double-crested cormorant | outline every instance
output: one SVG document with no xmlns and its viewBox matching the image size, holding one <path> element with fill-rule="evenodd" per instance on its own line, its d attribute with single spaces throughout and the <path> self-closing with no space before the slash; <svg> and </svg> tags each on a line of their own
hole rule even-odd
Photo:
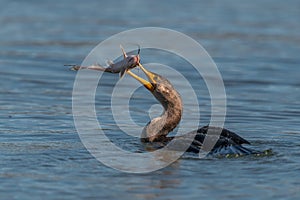
<svg viewBox="0 0 300 200">
<path fill-rule="evenodd" d="M 166 137 L 178 124 L 180 122 L 183 110 L 182 105 L 182 101 L 180 95 L 168 80 L 160 75 L 146 70 L 140 63 L 139 66 L 146 75 L 148 79 L 148 81 L 130 71 L 126 72 L 146 87 L 161 104 L 164 108 L 164 112 L 160 116 L 153 119 L 144 127 L 142 134 L 141 140 L 143 143 L 150 144 L 160 143 L 162 147 L 170 142 L 175 137 Z M 215 156 L 229 156 L 231 155 L 236 156 L 240 155 L 261 154 L 261 153 L 266 154 L 266 151 L 263 152 L 250 149 L 241 145 L 250 143 L 235 133 L 223 128 L 205 126 L 186 134 L 193 136 L 191 143 L 186 150 L 188 152 L 198 153 L 202 147 L 205 137 L 212 137 L 207 139 L 215 140 L 213 148 L 210 150 L 209 154 Z M 179 136 L 175 138 L 182 137 L 183 136 Z"/>
</svg>

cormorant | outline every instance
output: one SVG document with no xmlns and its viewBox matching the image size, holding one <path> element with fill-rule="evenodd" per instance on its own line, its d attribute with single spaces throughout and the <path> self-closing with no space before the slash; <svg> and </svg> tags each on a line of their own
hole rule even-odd
<svg viewBox="0 0 300 200">
<path fill-rule="evenodd" d="M 138 76 L 131 71 L 127 71 L 127 73 L 144 85 L 160 103 L 163 106 L 164 110 L 160 116 L 153 119 L 144 127 L 142 134 L 141 141 L 145 144 L 149 145 L 149 144 L 159 148 L 163 147 L 175 138 L 167 136 L 180 122 L 183 110 L 181 97 L 172 84 L 167 79 L 160 75 L 146 70 L 140 63 L 139 66 L 146 75 L 148 79 L 148 81 Z M 244 147 L 243 144 L 250 144 L 250 142 L 235 133 L 224 128 L 212 127 L 207 125 L 200 128 L 185 135 L 175 137 L 180 139 L 181 137 L 184 143 L 186 137 L 193 137 L 190 144 L 186 150 L 186 152 L 190 152 L 199 153 L 199 152 L 203 145 L 204 139 L 207 137 L 213 141 L 215 145 L 213 146 L 208 155 L 219 156 L 234 156 L 255 154 L 257 155 L 266 154 L 270 151 L 259 151 Z M 182 150 L 179 146 L 178 150 Z"/>
</svg>

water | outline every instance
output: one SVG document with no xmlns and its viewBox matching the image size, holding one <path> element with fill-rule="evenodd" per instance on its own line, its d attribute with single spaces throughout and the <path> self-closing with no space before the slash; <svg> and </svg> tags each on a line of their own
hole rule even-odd
<svg viewBox="0 0 300 200">
<path fill-rule="evenodd" d="M 300 115 L 300 102 L 299 59 L 300 41 L 299 32 L 300 6 L 299 1 L 259 1 L 243 2 L 239 1 L 217 2 L 171 2 L 129 1 L 125 2 L 77 1 L 62 1 L 53 3 L 52 1 L 4 1 L 0 2 L 1 7 L 0 18 L 0 111 L 0 199 L 87 199 L 193 199 L 197 198 L 248 199 L 298 199 L 300 195 L 299 123 Z M 122 173 L 104 166 L 91 156 L 83 146 L 74 127 L 72 112 L 72 88 L 76 73 L 66 70 L 63 64 L 80 63 L 93 47 L 111 35 L 132 28 L 145 26 L 156 26 L 174 29 L 190 36 L 202 44 L 213 58 L 217 64 L 225 83 L 228 103 L 225 126 L 250 140 L 255 148 L 263 149 L 272 148 L 275 155 L 268 157 L 246 157 L 235 159 L 205 159 L 183 158 L 166 168 L 149 174 L 138 175 Z M 156 101 L 152 99 L 147 100 L 137 93 L 134 99 L 135 119 L 141 126 L 148 121 L 148 108 L 144 107 L 145 101 L 150 105 Z M 119 135 L 120 131 L 114 125 L 110 118 L 104 121 L 106 131 L 111 134 L 111 138 L 127 148 L 137 148 L 135 142 L 129 143 L 130 139 Z M 209 121 L 209 99 L 205 95 L 201 104 L 203 124 Z M 107 107 L 106 101 L 97 101 L 98 118 L 103 118 L 101 111 Z M 141 89 L 141 94 L 150 95 Z M 170 80 L 176 84 L 181 84 L 174 80 Z"/>
</svg>

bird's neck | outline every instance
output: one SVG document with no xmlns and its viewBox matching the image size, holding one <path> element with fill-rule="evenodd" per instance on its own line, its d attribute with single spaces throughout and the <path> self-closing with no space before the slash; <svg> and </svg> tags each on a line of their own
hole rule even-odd
<svg viewBox="0 0 300 200">
<path fill-rule="evenodd" d="M 151 120 L 145 128 L 144 128 L 142 136 L 142 141 L 148 142 L 161 141 L 178 125 L 181 119 L 183 109 L 182 106 L 181 98 L 179 95 L 175 97 L 174 101 L 170 102 L 164 104 L 161 102 L 164 108 L 164 111 L 161 116 L 158 117 Z"/>
</svg>

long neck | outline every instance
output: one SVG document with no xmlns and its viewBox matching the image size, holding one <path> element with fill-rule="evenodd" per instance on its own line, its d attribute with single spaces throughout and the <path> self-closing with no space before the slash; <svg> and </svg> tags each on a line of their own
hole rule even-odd
<svg viewBox="0 0 300 200">
<path fill-rule="evenodd" d="M 180 95 L 176 92 L 170 96 L 171 101 L 167 101 L 166 99 L 159 98 L 155 95 L 160 102 L 164 108 L 164 111 L 161 116 L 158 117 L 151 120 L 144 129 L 143 132 L 142 137 L 143 137 L 142 141 L 148 141 L 152 142 L 155 141 L 159 141 L 167 136 L 169 132 L 170 132 L 177 126 L 181 119 L 183 109 L 182 106 L 182 101 Z"/>
</svg>

